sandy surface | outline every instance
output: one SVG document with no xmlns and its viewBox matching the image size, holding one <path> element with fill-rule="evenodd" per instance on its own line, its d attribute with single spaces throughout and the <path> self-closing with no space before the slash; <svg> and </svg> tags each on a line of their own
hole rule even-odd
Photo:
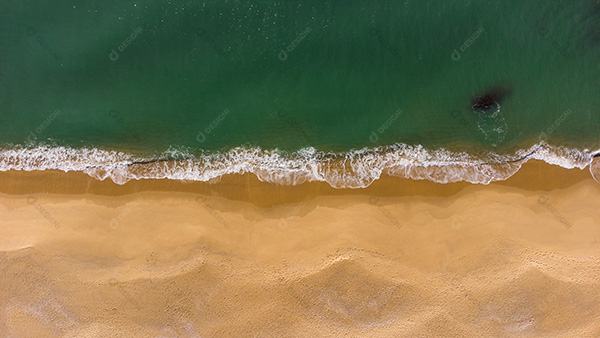
<svg viewBox="0 0 600 338">
<path fill-rule="evenodd" d="M 96 181 L 83 174 L 54 172 L 36 173 L 0 173 L 0 337 L 446 337 L 600 337 L 600 222 L 596 214 L 600 203 L 600 187 L 586 171 L 560 169 L 532 162 L 510 180 L 485 186 L 462 184 L 443 185 L 392 178 L 381 179 L 368 189 L 336 190 L 318 182 L 290 188 L 260 183 L 252 176 L 230 177 L 217 184 L 153 181 L 131 182 L 123 186 Z"/>
</svg>

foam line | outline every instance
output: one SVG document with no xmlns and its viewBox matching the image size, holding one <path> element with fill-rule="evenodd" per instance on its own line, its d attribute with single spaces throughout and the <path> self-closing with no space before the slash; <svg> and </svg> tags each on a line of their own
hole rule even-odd
<svg viewBox="0 0 600 338">
<path fill-rule="evenodd" d="M 570 169 L 576 168 L 581 169 L 588 167 L 600 152 L 553 146 L 541 141 L 528 149 L 521 149 L 510 155 L 490 153 L 475 156 L 464 152 L 452 152 L 442 148 L 427 149 L 419 145 L 396 144 L 391 146 L 359 149 L 343 153 L 324 152 L 311 148 L 305 148 L 293 153 L 249 147 L 237 147 L 225 152 L 194 155 L 188 152 L 170 149 L 156 157 L 92 148 L 75 148 L 41 145 L 30 148 L 14 146 L 0 150 L 0 171 L 15 170 L 33 171 L 44 170 L 80 171 L 100 180 L 109 178 L 118 184 L 123 184 L 132 179 L 165 179 L 195 181 L 215 181 L 228 174 L 239 174 L 252 173 L 262 181 L 286 185 L 292 185 L 312 181 L 324 181 L 336 188 L 365 188 L 385 174 L 413 179 L 425 179 L 440 183 L 447 183 L 463 181 L 478 184 L 488 184 L 493 181 L 504 180 L 515 174 L 526 161 L 535 159 Z"/>
</svg>

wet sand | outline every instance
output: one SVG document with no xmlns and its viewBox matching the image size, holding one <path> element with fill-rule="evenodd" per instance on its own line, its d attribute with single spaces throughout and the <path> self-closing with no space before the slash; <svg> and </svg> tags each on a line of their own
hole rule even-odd
<svg viewBox="0 0 600 338">
<path fill-rule="evenodd" d="M 591 337 L 600 335 L 600 259 L 600 222 L 595 214 L 600 203 L 600 188 L 587 171 L 568 170 L 530 160 L 513 178 L 485 186 L 462 183 L 442 184 L 385 177 L 366 189 L 336 190 L 321 182 L 286 187 L 263 183 L 251 175 L 227 177 L 215 184 L 167 181 L 133 181 L 121 186 L 108 181 L 98 181 L 80 173 L 44 172 L 5 172 L 0 174 L 0 337 L 366 337 L 416 336 L 439 337 L 536 337 Z"/>
</svg>

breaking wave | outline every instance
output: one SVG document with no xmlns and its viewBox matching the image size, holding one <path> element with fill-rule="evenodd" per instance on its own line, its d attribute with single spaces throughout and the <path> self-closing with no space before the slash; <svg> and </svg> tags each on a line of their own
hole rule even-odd
<svg viewBox="0 0 600 338">
<path fill-rule="evenodd" d="M 439 183 L 448 183 L 464 181 L 476 184 L 488 184 L 494 181 L 505 180 L 516 173 L 527 160 L 535 159 L 570 169 L 575 168 L 582 169 L 588 167 L 597 181 L 600 164 L 594 162 L 594 158 L 600 156 L 600 150 L 593 151 L 554 146 L 541 142 L 528 149 L 521 149 L 510 155 L 499 155 L 494 153 L 471 155 L 465 152 L 453 152 L 442 148 L 431 150 L 419 145 L 396 144 L 391 146 L 368 148 L 341 153 L 319 151 L 314 148 L 305 148 L 292 154 L 277 150 L 265 150 L 253 147 L 239 147 L 223 152 L 195 155 L 188 151 L 169 149 L 157 157 L 91 148 L 75 148 L 41 145 L 34 147 L 14 146 L 0 150 L 0 171 L 17 170 L 31 171 L 42 170 L 81 171 L 99 180 L 110 179 L 118 184 L 124 184 L 132 179 L 164 179 L 215 182 L 225 175 L 252 173 L 262 181 L 285 185 L 294 185 L 312 181 L 323 181 L 335 188 L 362 188 L 368 186 L 384 174 L 418 180 L 428 180 Z"/>
</svg>

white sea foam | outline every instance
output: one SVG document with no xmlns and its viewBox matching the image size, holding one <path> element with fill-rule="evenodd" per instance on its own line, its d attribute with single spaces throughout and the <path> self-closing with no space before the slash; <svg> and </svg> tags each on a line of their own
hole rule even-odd
<svg viewBox="0 0 600 338">
<path fill-rule="evenodd" d="M 324 181 L 336 188 L 361 188 L 369 186 L 383 174 L 421 180 L 429 180 L 439 183 L 447 183 L 463 181 L 479 184 L 488 184 L 493 181 L 504 180 L 516 173 L 524 163 L 531 159 L 537 159 L 569 169 L 583 169 L 591 165 L 594 157 L 599 151 L 583 150 L 552 146 L 542 142 L 527 149 L 522 149 L 510 155 L 486 154 L 475 157 L 465 152 L 452 152 L 442 148 L 433 150 L 418 146 L 399 144 L 385 147 L 365 148 L 344 153 L 320 152 L 313 148 L 306 148 L 291 154 L 276 150 L 264 150 L 259 148 L 239 147 L 225 152 L 199 155 L 195 156 L 185 150 L 169 149 L 158 157 L 141 156 L 128 153 L 90 148 L 79 149 L 51 146 L 40 146 L 29 148 L 17 146 L 0 151 L 0 171 L 17 170 L 31 171 L 52 169 L 66 171 L 82 171 L 99 180 L 111 179 L 118 184 L 124 184 L 132 179 L 165 179 L 195 181 L 215 181 L 228 174 L 239 174 L 252 173 L 262 181 L 286 185 L 293 185 L 311 181 Z"/>
</svg>

